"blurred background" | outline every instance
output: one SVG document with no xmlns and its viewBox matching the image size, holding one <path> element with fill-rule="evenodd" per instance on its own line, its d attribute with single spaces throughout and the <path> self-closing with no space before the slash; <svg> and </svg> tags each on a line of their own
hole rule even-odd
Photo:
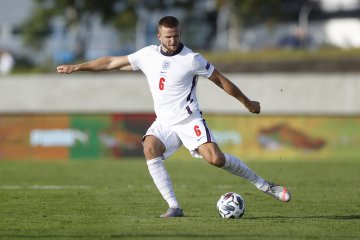
<svg viewBox="0 0 360 240">
<path fill-rule="evenodd" d="M 249 52 L 276 49 L 319 51 L 323 49 L 331 49 L 346 50 L 360 48 L 360 4 L 358 0 L 271 0 L 267 1 L 253 0 L 166 0 L 156 1 L 134 0 L 111 0 L 101 3 L 94 0 L 19 0 L 15 1 L 3 0 L 1 4 L 0 15 L 0 48 L 12 55 L 15 60 L 15 69 L 23 67 L 40 67 L 44 70 L 53 71 L 45 67 L 51 67 L 58 64 L 73 62 L 77 60 L 87 60 L 106 55 L 128 54 L 149 44 L 157 44 L 156 33 L 157 22 L 163 15 L 174 15 L 181 20 L 183 27 L 183 41 L 197 51 L 208 52 Z"/>
<path fill-rule="evenodd" d="M 156 29 L 158 20 L 165 15 L 174 15 L 182 22 L 182 41 L 189 47 L 201 53 L 240 87 L 249 97 L 262 103 L 263 115 L 257 118 L 249 115 L 243 107 L 212 85 L 203 80 L 199 82 L 198 92 L 207 120 L 214 131 L 219 142 L 226 151 L 231 151 L 248 159 L 328 159 L 359 158 L 360 134 L 360 71 L 360 0 L 161 0 L 157 1 L 135 0 L 110 0 L 104 1 L 82 0 L 1 0 L 0 16 L 0 160 L 17 159 L 44 159 L 57 160 L 141 157 L 141 137 L 154 119 L 151 99 L 145 78 L 139 74 L 128 73 L 99 75 L 91 74 L 57 75 L 55 71 L 57 65 L 85 61 L 107 55 L 126 55 L 150 44 L 157 44 Z M 189 158 L 188 154 L 180 151 L 179 158 Z"/>
</svg>

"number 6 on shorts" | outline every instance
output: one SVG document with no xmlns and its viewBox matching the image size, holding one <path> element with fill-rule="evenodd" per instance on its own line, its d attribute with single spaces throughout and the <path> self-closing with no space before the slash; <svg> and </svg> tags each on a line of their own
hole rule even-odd
<svg viewBox="0 0 360 240">
<path fill-rule="evenodd" d="M 201 134 L 201 132 L 198 125 L 196 125 L 195 124 L 194 129 L 196 136 L 200 136 Z"/>
</svg>

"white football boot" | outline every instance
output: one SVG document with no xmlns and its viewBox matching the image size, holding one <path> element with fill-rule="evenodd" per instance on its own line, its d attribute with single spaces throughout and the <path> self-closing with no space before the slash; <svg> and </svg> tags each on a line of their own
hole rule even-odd
<svg viewBox="0 0 360 240">
<path fill-rule="evenodd" d="M 268 189 L 262 190 L 266 193 L 270 195 L 278 200 L 282 201 L 283 202 L 289 202 L 291 198 L 291 194 L 287 189 L 286 187 L 282 186 L 269 182 L 268 182 L 269 184 L 267 188 Z"/>
<path fill-rule="evenodd" d="M 184 215 L 182 209 L 174 207 L 172 207 L 168 209 L 167 212 L 159 216 L 162 218 L 177 217 L 183 217 Z"/>
</svg>

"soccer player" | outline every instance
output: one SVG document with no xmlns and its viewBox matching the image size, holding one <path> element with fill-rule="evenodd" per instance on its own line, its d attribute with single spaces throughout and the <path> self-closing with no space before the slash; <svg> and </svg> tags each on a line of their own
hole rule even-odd
<svg viewBox="0 0 360 240">
<path fill-rule="evenodd" d="M 175 195 L 170 177 L 164 165 L 163 161 L 168 158 L 183 144 L 194 157 L 202 157 L 209 163 L 247 180 L 254 185 L 261 191 L 270 195 L 283 202 L 288 202 L 291 196 L 289 191 L 284 187 L 270 182 L 259 176 L 237 157 L 221 151 L 211 131 L 203 118 L 196 95 L 196 87 L 199 76 L 207 78 L 239 101 L 252 113 L 260 114 L 260 103 L 251 100 L 243 94 L 241 90 L 222 74 L 201 55 L 186 47 L 180 40 L 181 33 L 179 21 L 175 17 L 167 16 L 159 20 L 157 36 L 160 42 L 159 46 L 154 45 L 148 46 L 136 52 L 126 56 L 103 57 L 84 63 L 73 65 L 63 65 L 56 67 L 59 73 L 72 73 L 78 71 L 103 71 L 115 69 L 124 70 L 141 70 L 146 76 L 154 102 L 154 107 L 157 118 L 147 131 L 143 139 L 143 149 L 149 172 L 157 188 L 169 206 L 168 210 L 159 217 L 183 217 L 183 212 Z"/>
</svg>

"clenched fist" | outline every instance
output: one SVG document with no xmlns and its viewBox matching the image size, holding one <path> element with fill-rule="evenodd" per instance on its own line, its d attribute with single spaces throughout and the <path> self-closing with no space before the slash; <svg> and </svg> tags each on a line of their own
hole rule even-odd
<svg viewBox="0 0 360 240">
<path fill-rule="evenodd" d="M 248 110 L 252 113 L 254 113 L 259 114 L 260 112 L 260 103 L 256 101 L 250 101 L 246 106 Z"/>
</svg>

